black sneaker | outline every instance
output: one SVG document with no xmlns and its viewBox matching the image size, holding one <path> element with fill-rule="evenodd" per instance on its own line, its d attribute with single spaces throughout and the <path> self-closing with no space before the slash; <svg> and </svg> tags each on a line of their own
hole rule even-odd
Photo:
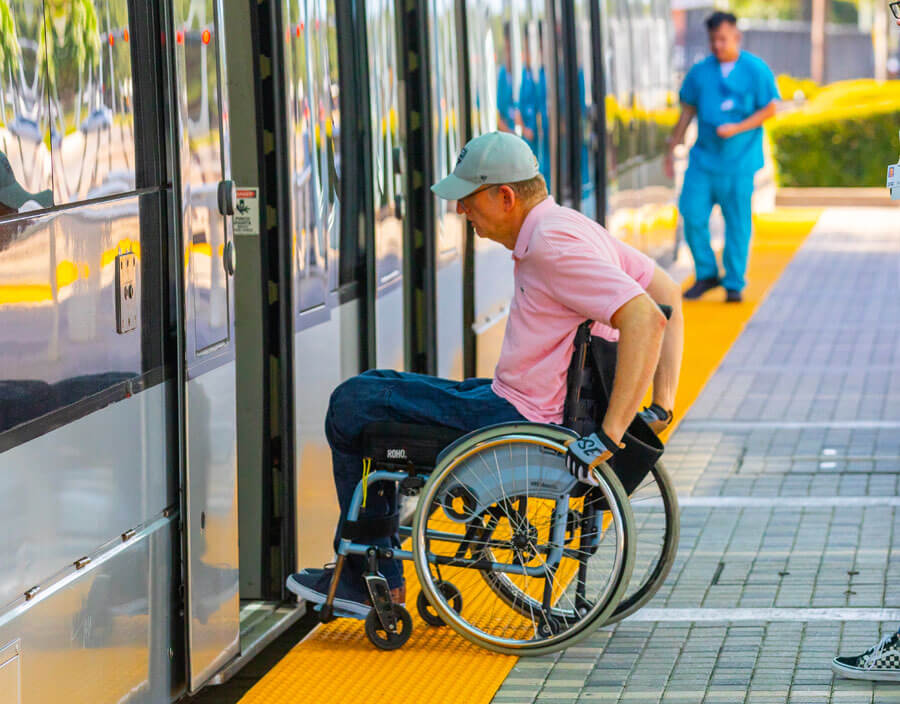
<svg viewBox="0 0 900 704">
<path fill-rule="evenodd" d="M 721 285 L 721 280 L 717 277 L 710 277 L 712 278 L 699 279 L 688 289 L 683 294 L 684 299 L 694 300 L 699 298 L 708 291 L 718 287 Z"/>
<path fill-rule="evenodd" d="M 334 572 L 333 566 L 328 566 L 324 569 L 305 569 L 287 578 L 286 585 L 288 589 L 311 604 L 323 604 L 326 600 Z M 371 609 L 370 605 L 366 603 L 367 595 L 361 590 L 357 590 L 345 584 L 343 580 L 339 580 L 334 602 L 334 608 L 339 611 L 365 617 Z"/>
<path fill-rule="evenodd" d="M 733 290 L 726 289 L 726 303 L 739 303 L 743 302 L 743 297 L 741 291 Z"/>
<path fill-rule="evenodd" d="M 900 632 L 883 637 L 878 644 L 857 656 L 833 658 L 832 669 L 836 674 L 846 678 L 875 681 L 900 681 Z"/>
</svg>

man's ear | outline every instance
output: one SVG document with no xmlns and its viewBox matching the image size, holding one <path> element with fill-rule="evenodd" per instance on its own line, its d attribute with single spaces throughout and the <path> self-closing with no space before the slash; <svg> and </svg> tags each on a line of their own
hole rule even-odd
<svg viewBox="0 0 900 704">
<path fill-rule="evenodd" d="M 517 198 L 515 191 L 508 185 L 502 185 L 499 190 L 501 194 L 503 201 L 504 210 L 510 211 L 516 206 Z"/>
</svg>

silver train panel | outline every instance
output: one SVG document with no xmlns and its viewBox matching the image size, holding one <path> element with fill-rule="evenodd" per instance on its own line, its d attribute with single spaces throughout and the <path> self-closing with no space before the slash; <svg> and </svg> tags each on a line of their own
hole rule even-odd
<svg viewBox="0 0 900 704">
<path fill-rule="evenodd" d="M 4 704 L 21 704 L 19 641 L 17 640 L 0 650 L 0 701 Z"/>
<path fill-rule="evenodd" d="M 19 702 L 30 704 L 108 704 L 168 702 L 179 686 L 174 680 L 172 644 L 180 639 L 172 601 L 174 576 L 172 547 L 176 536 L 177 517 L 156 520 L 130 540 L 102 554 L 81 571 L 75 572 L 0 618 L 0 700 L 5 704 Z M 10 698 L 10 687 L 19 698 Z"/>
<path fill-rule="evenodd" d="M 324 431 L 324 422 L 331 393 L 341 382 L 357 373 L 360 368 L 358 337 L 360 329 L 360 300 L 355 300 L 333 309 L 328 320 L 296 334 L 294 339 L 295 409 L 295 450 L 297 513 L 297 553 L 299 566 L 317 566 L 333 560 L 332 538 L 339 514 L 332 472 L 331 454 Z"/>
<path fill-rule="evenodd" d="M 513 262 L 509 250 L 491 241 L 478 239 L 475 246 L 475 319 L 473 327 L 476 338 L 476 377 L 494 377 L 494 372 L 499 356 L 513 292 Z"/>
<path fill-rule="evenodd" d="M 463 375 L 463 358 L 462 335 L 463 325 L 462 302 L 462 258 L 456 253 L 450 260 L 438 267 L 436 274 L 436 313 L 437 377 L 453 379 L 461 379 Z"/>
<path fill-rule="evenodd" d="M 167 426 L 166 395 L 175 392 L 169 383 L 158 385 L 0 454 L 0 533 L 4 538 L 0 543 L 0 608 L 20 597 L 26 590 L 40 584 L 77 559 L 92 552 L 130 528 L 145 521 L 176 500 L 173 490 L 167 487 L 167 445 L 174 441 Z"/>
<path fill-rule="evenodd" d="M 405 370 L 404 353 L 404 341 L 406 333 L 406 326 L 403 314 L 404 307 L 402 281 L 398 281 L 398 285 L 384 291 L 379 291 L 376 298 L 376 368 L 401 370 Z"/>
<path fill-rule="evenodd" d="M 188 627 L 191 665 L 191 689 L 196 689 L 239 651 L 239 588 L 236 455 L 234 418 L 235 404 L 234 363 L 228 363 L 189 381 L 187 385 L 187 438 L 188 492 L 185 522 L 188 539 L 189 622 Z"/>
</svg>

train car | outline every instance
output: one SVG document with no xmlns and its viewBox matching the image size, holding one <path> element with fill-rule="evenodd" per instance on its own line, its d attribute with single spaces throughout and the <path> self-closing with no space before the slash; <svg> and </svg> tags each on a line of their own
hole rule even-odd
<svg viewBox="0 0 900 704">
<path fill-rule="evenodd" d="M 0 0 L 0 488 L 0 704 L 57 702 L 169 702 L 227 678 L 304 612 L 283 587 L 292 571 L 330 560 L 337 510 L 323 420 L 332 388 L 365 368 L 385 367 L 453 377 L 493 374 L 512 293 L 512 263 L 506 249 L 476 238 L 452 206 L 433 197 L 427 187 L 450 171 L 467 138 L 494 129 L 515 131 L 530 143 L 555 199 L 602 221 L 616 235 L 662 259 L 675 245 L 674 191 L 661 170 L 665 139 L 674 124 L 668 6 L 664 0 L 266 0 L 244 3 L 203 0 Z"/>
</svg>

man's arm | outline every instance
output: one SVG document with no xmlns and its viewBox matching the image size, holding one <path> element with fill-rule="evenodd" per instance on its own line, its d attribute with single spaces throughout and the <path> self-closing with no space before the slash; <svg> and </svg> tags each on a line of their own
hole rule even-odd
<svg viewBox="0 0 900 704">
<path fill-rule="evenodd" d="M 682 306 L 681 287 L 663 270 L 657 265 L 647 291 L 648 295 L 658 304 L 669 306 L 673 312 L 665 328 L 660 359 L 653 380 L 653 393 L 652 402 L 667 411 L 673 411 L 678 386 L 683 353 L 684 335 L 684 320 Z"/>
<path fill-rule="evenodd" d="M 627 302 L 616 311 L 609 322 L 621 333 L 618 345 L 616 373 L 608 409 L 601 428 L 614 442 L 619 443 L 640 408 L 640 404 L 657 369 L 667 320 L 655 302 L 648 295 L 639 295 Z"/>
<path fill-rule="evenodd" d="M 775 116 L 776 112 L 776 102 L 774 100 L 744 120 L 738 123 L 728 123 L 721 125 L 717 128 L 717 133 L 719 137 L 726 139 L 736 135 L 759 127 L 767 120 Z"/>
<path fill-rule="evenodd" d="M 666 175 L 670 179 L 674 178 L 674 161 L 673 156 L 675 148 L 679 145 L 683 143 L 686 131 L 691 122 L 696 115 L 696 107 L 682 102 L 681 109 L 681 114 L 677 123 L 667 143 L 667 148 L 665 162 Z"/>
</svg>

